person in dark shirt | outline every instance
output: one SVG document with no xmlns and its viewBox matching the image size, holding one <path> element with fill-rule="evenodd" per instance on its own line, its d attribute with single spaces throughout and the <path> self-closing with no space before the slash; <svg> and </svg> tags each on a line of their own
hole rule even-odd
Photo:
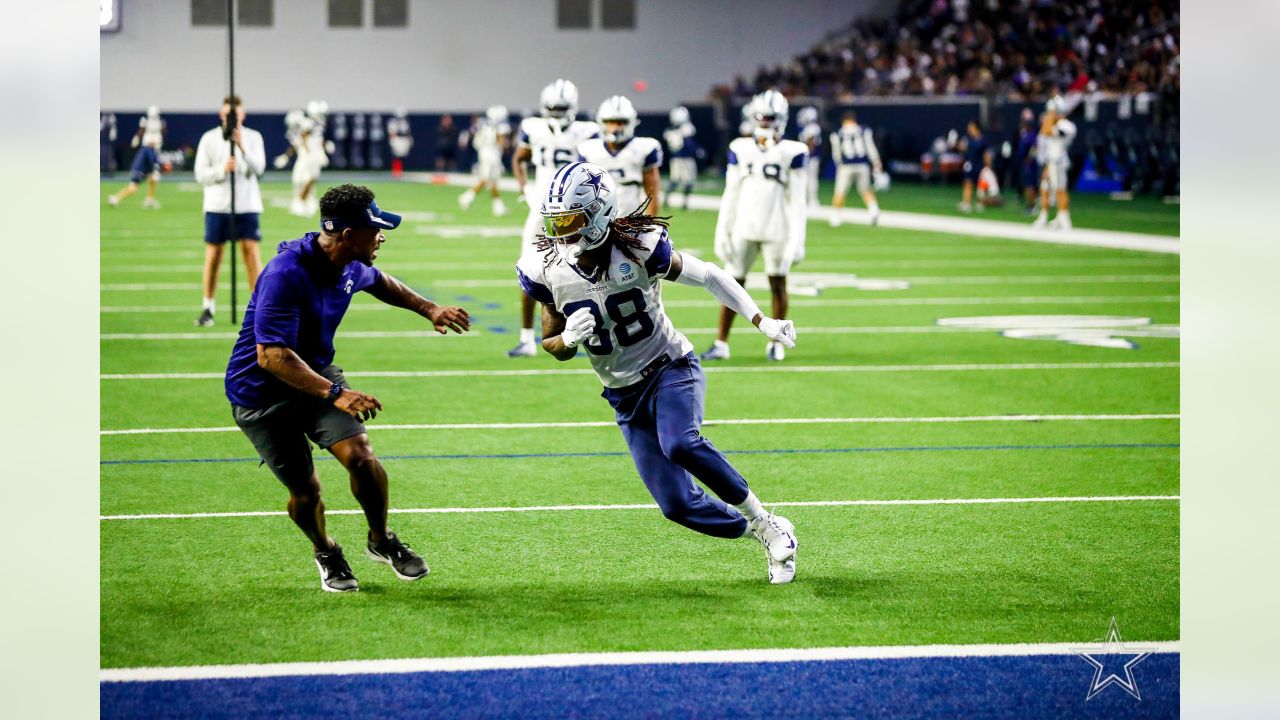
<svg viewBox="0 0 1280 720">
<path fill-rule="evenodd" d="M 1016 155 L 1017 168 L 1015 172 L 1024 196 L 1024 205 L 1028 213 L 1034 211 L 1041 172 L 1036 156 L 1036 150 L 1039 131 L 1033 111 L 1029 108 L 1024 108 L 1021 117 Z"/>
<path fill-rule="evenodd" d="M 457 163 L 457 153 L 459 138 L 459 129 L 455 124 L 451 115 L 446 114 L 441 117 L 437 129 L 435 167 L 437 171 L 452 171 L 456 169 Z"/>
<path fill-rule="evenodd" d="M 992 154 L 988 143 L 977 121 L 970 121 L 967 128 L 967 136 L 964 143 L 965 160 L 963 167 L 964 176 L 962 201 L 959 206 L 960 211 L 966 213 L 973 212 L 973 196 L 975 187 L 984 168 L 990 167 L 992 160 Z"/>
<path fill-rule="evenodd" d="M 321 230 L 280 244 L 277 255 L 263 269 L 251 298 L 226 371 L 225 388 L 235 421 L 252 442 L 262 460 L 289 491 L 288 514 L 313 544 L 323 590 L 334 592 L 358 590 L 358 584 L 338 544 L 327 534 L 320 484 L 308 440 L 331 453 L 348 470 L 352 490 L 369 524 L 366 555 L 391 566 L 401 580 L 416 580 L 428 575 L 428 565 L 387 527 L 387 473 L 373 452 L 363 421 L 374 417 L 383 406 L 374 396 L 349 388 L 341 368 L 334 364 L 334 336 L 355 292 L 366 291 L 386 304 L 411 310 L 427 319 L 438 333 L 468 331 L 471 322 L 464 308 L 438 306 L 372 265 L 388 231 L 400 225 L 400 216 L 379 209 L 367 187 L 344 185 L 330 189 L 320 200 Z"/>
</svg>

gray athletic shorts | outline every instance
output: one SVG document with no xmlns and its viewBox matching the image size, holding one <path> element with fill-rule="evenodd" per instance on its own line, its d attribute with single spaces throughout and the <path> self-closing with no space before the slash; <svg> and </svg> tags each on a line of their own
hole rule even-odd
<svg viewBox="0 0 1280 720">
<path fill-rule="evenodd" d="M 340 410 L 327 400 L 298 394 L 266 408 L 248 408 L 231 404 L 234 421 L 249 438 L 263 461 L 287 488 L 303 487 L 309 480 L 314 470 L 310 440 L 324 450 L 340 441 L 366 432 L 364 423 Z M 318 372 L 331 381 L 346 384 L 342 369 L 332 364 Z"/>
</svg>

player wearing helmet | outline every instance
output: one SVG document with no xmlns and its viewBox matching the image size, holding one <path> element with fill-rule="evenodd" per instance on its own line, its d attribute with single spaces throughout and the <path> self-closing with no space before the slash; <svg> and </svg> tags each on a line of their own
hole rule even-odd
<svg viewBox="0 0 1280 720">
<path fill-rule="evenodd" d="M 401 108 L 395 111 L 392 117 L 386 122 L 386 130 L 388 145 L 392 155 L 392 172 L 394 177 L 400 177 L 403 172 L 404 161 L 409 155 L 414 144 L 411 126 L 405 109 Z"/>
<path fill-rule="evenodd" d="M 1047 223 L 1047 218 L 1050 194 L 1055 192 L 1058 211 L 1049 226 L 1069 231 L 1072 227 L 1069 209 L 1068 182 L 1068 172 L 1070 165 L 1068 149 L 1076 133 L 1076 125 L 1066 118 L 1065 100 L 1057 95 L 1047 102 L 1036 147 L 1037 158 L 1042 168 L 1040 184 L 1040 208 L 1038 216 L 1033 223 L 1035 227 L 1044 227 Z"/>
<path fill-rule="evenodd" d="M 458 201 L 463 210 L 468 210 L 478 193 L 488 186 L 492 197 L 491 205 L 492 213 L 496 216 L 503 216 L 508 212 L 498 192 L 498 183 L 501 178 L 503 167 L 502 157 L 508 145 L 510 134 L 509 118 L 507 108 L 501 105 L 495 105 L 488 108 L 484 119 L 478 123 L 472 141 L 472 145 L 477 154 L 476 172 L 477 182 L 458 197 Z"/>
<path fill-rule="evenodd" d="M 706 387 L 703 371 L 689 341 L 673 325 L 663 309 L 659 281 L 666 280 L 704 289 L 745 317 L 773 341 L 793 346 L 796 332 L 792 322 L 765 317 L 747 292 L 719 267 L 673 250 L 665 221 L 639 212 L 618 216 L 618 188 L 604 167 L 579 161 L 561 168 L 553 177 L 540 204 L 543 231 L 536 254 L 522 257 L 516 268 L 522 290 L 543 304 L 543 349 L 560 360 L 570 360 L 583 346 L 612 406 L 640 477 L 668 519 L 707 535 L 729 539 L 754 535 L 764 545 L 770 583 L 789 583 L 795 574 L 797 544 L 792 523 L 765 510 L 742 476 L 700 431 Z M 694 476 L 715 494 L 709 496 L 693 480 Z"/>
<path fill-rule="evenodd" d="M 715 231 L 715 251 L 729 273 L 742 285 L 757 255 L 762 255 L 771 292 L 773 317 L 785 319 L 788 308 L 786 281 L 791 265 L 803 259 L 805 244 L 807 177 L 804 169 L 808 158 L 806 146 L 800 142 L 782 139 L 788 112 L 788 102 L 779 92 L 768 90 L 756 96 L 751 103 L 753 123 L 752 137 L 735 139 L 729 146 L 725 187 Z M 702 360 L 729 359 L 728 337 L 735 313 L 727 306 L 721 309 L 718 335 L 712 347 L 701 355 Z M 785 344 L 771 340 L 766 347 L 766 358 L 775 361 L 785 358 Z"/>
<path fill-rule="evenodd" d="M 668 153 L 669 177 L 667 191 L 669 204 L 675 206 L 673 196 L 677 190 L 683 190 L 685 198 L 683 207 L 688 210 L 689 196 L 697 177 L 697 159 L 704 154 L 695 139 L 695 129 L 690 120 L 688 109 L 681 105 L 669 111 L 669 126 L 664 132 L 663 136 L 667 146 Z"/>
<path fill-rule="evenodd" d="M 813 107 L 806 107 L 797 112 L 797 123 L 800 127 L 798 135 L 798 140 L 806 145 L 808 153 L 809 161 L 806 166 L 808 177 L 807 187 L 808 191 L 807 200 L 809 207 L 816 207 L 820 204 L 818 196 L 821 162 L 822 130 L 819 120 L 819 111 Z"/>
<path fill-rule="evenodd" d="M 158 106 L 152 105 L 147 108 L 147 114 L 139 119 L 139 127 L 130 145 L 138 149 L 131 166 L 130 181 L 125 188 L 108 197 L 109 206 L 118 206 L 120 202 L 137 192 L 143 179 L 147 180 L 147 193 L 142 203 L 143 209 L 157 209 L 161 206 L 155 196 L 162 168 L 159 153 L 162 147 L 165 124 L 160 114 Z"/>
<path fill-rule="evenodd" d="M 525 118 L 521 121 L 516 149 L 512 159 L 512 168 L 522 200 L 530 207 L 522 235 L 522 255 L 533 253 L 538 234 L 542 226 L 542 219 L 538 211 L 539 203 L 557 170 L 577 159 L 579 146 L 586 140 L 599 136 L 599 128 L 595 123 L 575 120 L 578 104 L 578 90 L 570 80 L 558 79 L 545 87 L 541 94 L 541 116 Z M 507 353 L 508 357 L 531 357 L 536 355 L 533 325 L 535 301 L 525 293 L 521 298 L 521 327 L 519 344 Z M 525 162 L 531 162 L 536 168 L 534 183 L 529 183 Z"/>
<path fill-rule="evenodd" d="M 626 97 L 615 95 L 605 100 L 598 109 L 595 120 L 602 126 L 602 136 L 586 141 L 578 147 L 579 158 L 605 168 L 618 185 L 618 204 L 623 215 L 642 209 L 649 215 L 660 215 L 659 188 L 660 184 L 659 171 L 663 157 L 660 143 L 654 138 L 634 136 L 638 123 L 637 114 L 632 104 Z"/>
</svg>

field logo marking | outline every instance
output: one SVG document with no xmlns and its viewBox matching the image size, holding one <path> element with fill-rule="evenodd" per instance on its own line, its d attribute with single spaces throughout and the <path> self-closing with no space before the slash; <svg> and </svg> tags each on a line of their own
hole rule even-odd
<svg viewBox="0 0 1280 720">
<path fill-rule="evenodd" d="M 997 330 L 1003 338 L 1059 341 L 1075 345 L 1132 350 L 1138 347 L 1130 338 L 1180 338 L 1180 326 L 1175 324 L 1153 324 L 1151 318 L 1096 315 L 1017 315 L 1013 316 L 981 316 L 938 319 L 937 325 L 942 327 Z"/>
<path fill-rule="evenodd" d="M 1139 701 L 1141 697 L 1132 669 L 1156 651 L 1156 647 L 1140 646 L 1129 646 L 1121 639 L 1116 618 L 1112 616 L 1106 640 L 1100 645 L 1071 648 L 1094 668 L 1094 675 L 1085 701 L 1090 700 L 1109 686 L 1114 684 Z M 1117 673 L 1117 669 L 1125 674 L 1123 678 Z M 1108 671 L 1108 664 L 1114 669 Z"/>
</svg>

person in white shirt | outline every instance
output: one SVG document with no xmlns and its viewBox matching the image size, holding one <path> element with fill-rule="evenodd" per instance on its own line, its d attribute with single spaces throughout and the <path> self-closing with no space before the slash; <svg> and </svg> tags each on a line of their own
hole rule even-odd
<svg viewBox="0 0 1280 720">
<path fill-rule="evenodd" d="M 787 278 L 791 266 L 804 258 L 807 211 L 807 146 L 801 142 L 782 139 L 788 115 L 788 101 L 776 90 L 767 90 L 754 98 L 750 105 L 753 122 L 752 137 L 736 138 L 729 147 L 725 186 L 715 231 L 714 249 L 729 274 L 741 284 L 745 284 L 747 273 L 757 257 L 762 255 L 771 293 L 773 317 L 784 321 L 788 312 Z M 722 306 L 717 338 L 712 347 L 700 355 L 702 360 L 726 360 L 730 357 L 728 338 L 735 312 Z M 785 356 L 784 344 L 771 340 L 766 347 L 766 359 L 780 362 Z"/>
<path fill-rule="evenodd" d="M 486 110 L 485 118 L 477 123 L 471 142 L 477 154 L 477 161 L 475 165 L 476 183 L 458 197 L 458 202 L 464 211 L 468 210 L 479 192 L 488 187 L 491 195 L 491 208 L 494 216 L 504 216 L 508 212 L 497 188 L 503 172 L 503 155 L 508 146 L 511 132 L 507 107 L 500 105 L 493 105 Z"/>
<path fill-rule="evenodd" d="M 1066 118 L 1064 99 L 1056 95 L 1047 102 L 1040 133 L 1037 139 L 1036 153 L 1037 159 L 1042 168 L 1040 187 L 1040 211 L 1032 226 L 1070 230 L 1072 226 L 1069 209 L 1068 174 L 1070 163 L 1068 149 L 1077 132 L 1076 125 Z M 1052 222 L 1047 221 L 1050 193 L 1056 193 L 1057 212 Z"/>
<path fill-rule="evenodd" d="M 219 112 L 220 126 L 207 131 L 199 142 L 194 165 L 195 180 L 204 187 L 205 242 L 206 250 L 203 274 L 203 310 L 195 323 L 205 328 L 214 324 L 217 279 L 226 241 L 232 237 L 232 180 L 234 176 L 234 208 L 235 218 L 234 237 L 239 241 L 251 294 L 261 268 L 259 215 L 264 211 L 258 180 L 267 167 L 262 134 L 243 126 L 245 111 L 238 95 L 225 98 Z M 235 126 L 228 131 L 229 116 L 235 108 Z"/>
</svg>

